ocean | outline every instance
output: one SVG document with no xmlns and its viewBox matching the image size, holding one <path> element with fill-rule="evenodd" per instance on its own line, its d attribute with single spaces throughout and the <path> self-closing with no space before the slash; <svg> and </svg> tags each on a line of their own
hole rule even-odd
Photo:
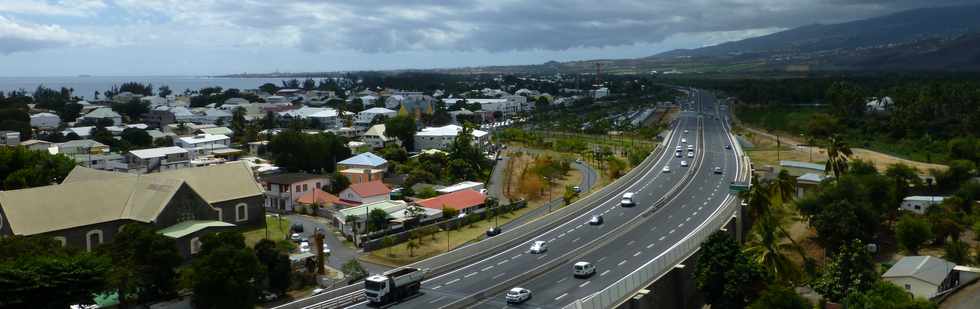
<svg viewBox="0 0 980 309">
<path fill-rule="evenodd" d="M 57 90 L 62 87 L 73 88 L 75 96 L 92 99 L 95 91 L 103 93 L 114 85 L 119 85 L 126 82 L 152 83 L 155 92 L 163 85 L 169 86 L 172 91 L 177 94 L 183 93 L 185 89 L 196 90 L 206 87 L 219 86 L 223 88 L 254 89 L 265 83 L 273 83 L 279 85 L 284 78 L 224 78 L 200 76 L 80 76 L 76 77 L 0 77 L 0 91 L 7 92 L 23 89 L 31 93 L 40 85 Z"/>
</svg>

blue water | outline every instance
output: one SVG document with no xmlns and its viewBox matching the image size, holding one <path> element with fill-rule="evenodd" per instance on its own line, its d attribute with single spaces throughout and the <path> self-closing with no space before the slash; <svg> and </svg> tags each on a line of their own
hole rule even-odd
<svg viewBox="0 0 980 309">
<path fill-rule="evenodd" d="M 219 86 L 223 88 L 254 89 L 263 84 L 269 82 L 279 85 L 284 78 L 226 78 L 183 76 L 94 76 L 90 77 L 0 77 L 0 91 L 7 92 L 23 89 L 32 92 L 40 85 L 57 90 L 62 87 L 73 88 L 75 96 L 91 99 L 96 91 L 103 93 L 114 85 L 119 85 L 125 82 L 131 82 L 152 83 L 155 94 L 160 86 L 167 85 L 176 94 L 183 93 L 185 89 L 196 90 L 206 87 Z"/>
</svg>

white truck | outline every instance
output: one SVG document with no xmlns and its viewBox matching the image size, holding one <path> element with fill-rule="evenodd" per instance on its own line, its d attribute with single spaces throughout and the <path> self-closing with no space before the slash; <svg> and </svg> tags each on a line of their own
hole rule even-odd
<svg viewBox="0 0 980 309">
<path fill-rule="evenodd" d="M 392 270 L 379 275 L 372 275 L 365 279 L 365 293 L 369 302 L 376 305 L 384 305 L 390 303 L 399 301 L 418 292 L 427 270 L 409 267 Z"/>
</svg>

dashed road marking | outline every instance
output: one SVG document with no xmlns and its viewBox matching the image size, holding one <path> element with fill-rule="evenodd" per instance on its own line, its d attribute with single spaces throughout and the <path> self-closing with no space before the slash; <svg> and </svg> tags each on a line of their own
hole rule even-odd
<svg viewBox="0 0 980 309">
<path fill-rule="evenodd" d="M 456 279 L 454 279 L 448 282 L 447 281 L 445 285 L 450 285 L 455 283 L 461 280 L 458 278 Z"/>
<path fill-rule="evenodd" d="M 580 240 L 582 238 L 580 237 L 573 239 L 572 243 L 573 242 L 576 242 Z"/>
<path fill-rule="evenodd" d="M 675 229 L 671 229 L 668 234 L 671 234 L 675 232 Z"/>
<path fill-rule="evenodd" d="M 658 241 L 663 241 L 665 238 L 665 236 L 661 236 Z"/>
<path fill-rule="evenodd" d="M 633 240 L 629 241 L 626 245 L 626 246 L 630 246 L 636 242 Z"/>
<path fill-rule="evenodd" d="M 607 258 L 608 257 L 602 257 L 596 262 L 601 262 Z"/>
<path fill-rule="evenodd" d="M 487 267 L 486 267 L 482 269 L 481 268 L 481 272 L 489 270 L 495 267 L 492 265 Z"/>
<path fill-rule="evenodd" d="M 579 285 L 579 288 L 585 287 L 587 285 L 592 281 L 587 281 Z"/>
<path fill-rule="evenodd" d="M 445 296 L 441 296 L 441 297 L 435 299 L 429 302 L 430 303 L 436 303 L 446 298 Z"/>
<path fill-rule="evenodd" d="M 647 248 L 648 249 L 649 249 L 655 245 L 655 243 L 651 243 L 645 247 Z"/>
<path fill-rule="evenodd" d="M 600 277 L 605 275 L 609 273 L 610 271 L 611 270 L 606 270 L 599 275 Z"/>
<path fill-rule="evenodd" d="M 627 261 L 625 260 L 623 260 L 616 265 L 619 266 L 620 266 L 626 263 Z"/>
<path fill-rule="evenodd" d="M 554 299 L 556 300 L 557 301 L 564 297 L 568 295 L 568 293 L 564 293 Z"/>
<path fill-rule="evenodd" d="M 515 259 L 519 258 L 522 254 L 517 254 L 519 255 L 516 255 L 510 259 Z"/>
<path fill-rule="evenodd" d="M 641 252 L 643 251 L 638 251 L 632 255 L 635 257 L 638 256 L 643 253 Z"/>
<path fill-rule="evenodd" d="M 504 260 L 502 261 L 497 263 L 497 265 L 501 265 L 506 263 L 510 260 Z"/>
<path fill-rule="evenodd" d="M 436 290 L 442 287 L 441 285 L 438 285 L 432 288 L 430 289 Z"/>
<path fill-rule="evenodd" d="M 472 272 L 472 273 L 465 275 L 464 278 L 468 278 L 472 276 L 474 276 L 478 274 L 478 272 Z"/>
</svg>

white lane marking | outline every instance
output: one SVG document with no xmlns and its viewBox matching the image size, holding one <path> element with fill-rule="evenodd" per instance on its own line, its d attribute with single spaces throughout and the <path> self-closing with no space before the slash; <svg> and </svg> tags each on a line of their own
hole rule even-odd
<svg viewBox="0 0 980 309">
<path fill-rule="evenodd" d="M 506 263 L 510 260 L 504 260 L 502 261 L 497 263 L 497 265 L 501 265 Z"/>
<path fill-rule="evenodd" d="M 601 262 L 607 258 L 608 257 L 602 257 L 596 262 Z"/>
<path fill-rule="evenodd" d="M 505 273 L 501 273 L 499 274 L 494 276 L 490 279 L 496 279 L 500 277 L 505 275 Z"/>
<path fill-rule="evenodd" d="M 434 287 L 430 289 L 435 290 L 436 290 L 442 287 L 441 285 L 438 285 Z"/>
<path fill-rule="evenodd" d="M 566 234 L 567 233 L 562 233 L 558 235 L 557 238 L 561 238 L 565 236 Z"/>
<path fill-rule="evenodd" d="M 648 249 L 649 249 L 655 245 L 655 243 L 651 243 L 645 247 L 647 248 Z"/>
<path fill-rule="evenodd" d="M 515 259 L 519 258 L 522 254 L 518 254 L 513 257 L 510 259 Z"/>
<path fill-rule="evenodd" d="M 691 220 L 691 217 L 687 217 L 685 221 L 686 222 Z"/>
<path fill-rule="evenodd" d="M 630 246 L 636 242 L 633 240 L 629 241 L 626 245 L 626 246 Z"/>
<path fill-rule="evenodd" d="M 456 279 L 454 279 L 446 283 L 445 285 L 447 285 L 447 286 L 455 283 L 461 280 L 458 278 Z"/>
<path fill-rule="evenodd" d="M 580 240 L 582 238 L 580 237 L 573 239 L 572 243 L 573 242 L 576 242 Z"/>
<path fill-rule="evenodd" d="M 658 240 L 659 241 L 663 241 L 665 238 L 665 236 L 661 236 Z"/>
<path fill-rule="evenodd" d="M 579 285 L 579 288 L 585 287 L 587 285 L 592 281 L 587 281 Z"/>
<path fill-rule="evenodd" d="M 698 213 L 698 211 L 696 211 L 692 213 L 692 216 L 696 216 Z"/>
<path fill-rule="evenodd" d="M 568 295 L 568 293 L 564 293 L 554 299 L 556 300 L 557 301 L 564 297 Z"/>
<path fill-rule="evenodd" d="M 610 271 L 611 270 L 606 270 L 600 274 L 600 277 L 605 275 L 609 273 Z"/>
<path fill-rule="evenodd" d="M 633 254 L 634 258 L 635 257 L 643 253 L 641 252 L 643 251 L 639 251 Z"/>
<path fill-rule="evenodd" d="M 655 230 L 656 228 L 656 226 L 652 227 L 650 230 L 651 232 Z"/>
<path fill-rule="evenodd" d="M 435 299 L 429 302 L 431 304 L 437 303 L 438 302 L 446 298 L 445 296 L 441 296 L 441 297 Z"/>
<path fill-rule="evenodd" d="M 548 243 L 555 241 L 555 238 L 552 238 L 550 239 L 546 242 L 550 242 Z"/>
<path fill-rule="evenodd" d="M 620 262 L 616 265 L 619 266 L 620 266 L 626 263 L 626 260 L 624 260 Z"/>
<path fill-rule="evenodd" d="M 540 260 L 544 258 L 545 256 L 546 258 L 546 254 L 540 256 L 536 259 L 539 260 Z"/>
<path fill-rule="evenodd" d="M 495 267 L 492 265 L 487 267 L 486 267 L 482 269 L 481 268 L 481 272 L 489 270 Z"/>
<path fill-rule="evenodd" d="M 472 276 L 474 276 L 478 274 L 478 272 L 472 272 L 472 273 L 465 275 L 464 278 L 468 278 Z"/>
<path fill-rule="evenodd" d="M 560 280 L 556 281 L 556 284 L 558 284 L 568 279 L 566 278 L 561 278 L 563 279 L 558 279 Z"/>
<path fill-rule="evenodd" d="M 670 234 L 674 233 L 676 229 L 671 229 L 668 234 Z"/>
</svg>

